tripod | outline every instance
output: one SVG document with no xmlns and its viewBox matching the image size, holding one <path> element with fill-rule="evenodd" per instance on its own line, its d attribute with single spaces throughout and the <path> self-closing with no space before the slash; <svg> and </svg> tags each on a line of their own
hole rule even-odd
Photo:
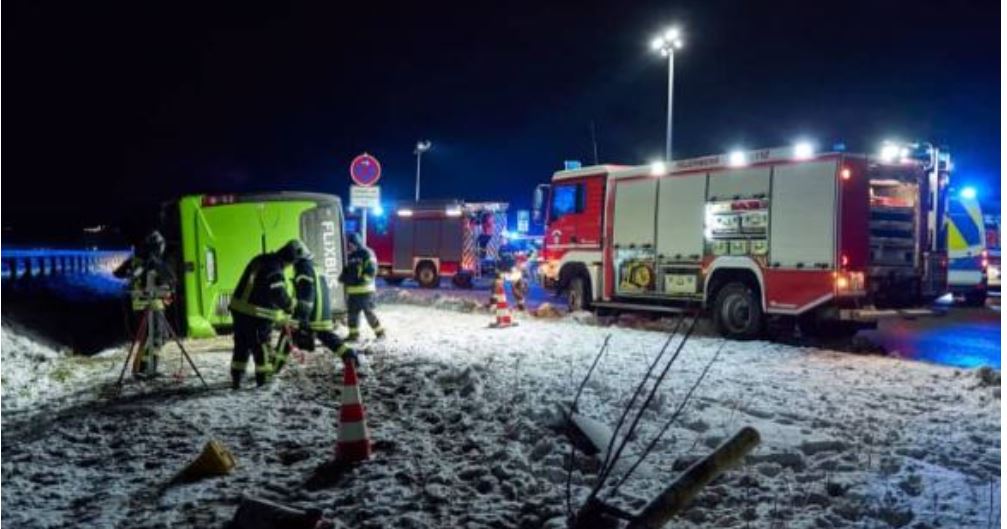
<svg viewBox="0 0 1007 529">
<path fill-rule="evenodd" d="M 147 355 L 148 369 L 153 373 L 152 365 L 156 370 L 156 363 L 162 344 L 162 333 L 166 330 L 192 368 L 204 387 L 209 388 L 164 313 L 165 300 L 172 293 L 168 287 L 151 287 L 144 290 L 133 292 L 133 309 L 143 311 L 137 330 L 128 352 L 115 387 L 115 394 L 120 394 L 127 368 L 132 360 L 135 362 L 134 371 L 138 372 L 143 355 Z"/>
</svg>

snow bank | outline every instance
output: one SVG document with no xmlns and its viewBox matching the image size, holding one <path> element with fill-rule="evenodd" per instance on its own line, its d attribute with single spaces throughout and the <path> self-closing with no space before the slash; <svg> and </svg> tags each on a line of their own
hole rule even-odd
<svg viewBox="0 0 1007 529">
<path fill-rule="evenodd" d="M 116 402 L 97 402 L 31 430 L 4 423 L 2 521 L 18 527 L 219 527 L 232 516 L 242 493 L 303 507 L 318 507 L 348 527 L 563 527 L 567 469 L 572 467 L 574 504 L 584 498 L 598 472 L 597 458 L 580 453 L 568 463 L 570 444 L 556 427 L 559 408 L 568 403 L 605 337 L 611 333 L 611 346 L 583 394 L 579 408 L 583 415 L 611 425 L 666 337 L 665 333 L 581 324 L 571 317 L 556 321 L 519 316 L 519 327 L 490 330 L 491 315 L 387 304 L 378 309 L 390 337 L 369 354 L 370 375 L 361 384 L 375 445 L 375 457 L 320 489 L 306 487 L 307 480 L 333 454 L 338 406 L 336 365 L 327 353 L 310 354 L 306 364 L 295 363 L 269 389 L 226 390 L 230 344 L 226 339 L 197 343 L 192 354 L 215 390 L 198 390 L 191 379 L 179 391 L 166 381 L 157 386 L 130 384 L 128 396 Z M 686 410 L 642 466 L 609 501 L 635 512 L 687 466 L 744 425 L 756 426 L 764 441 L 742 466 L 709 485 L 675 527 L 987 527 L 987 519 L 999 517 L 1000 405 L 997 378 L 939 366 L 763 342 L 725 343 L 716 337 L 698 336 L 686 346 L 627 449 L 618 476 L 670 416 L 691 384 L 721 346 L 721 355 Z M 165 489 L 161 487 L 213 436 L 235 453 L 239 465 L 231 476 Z"/>
</svg>

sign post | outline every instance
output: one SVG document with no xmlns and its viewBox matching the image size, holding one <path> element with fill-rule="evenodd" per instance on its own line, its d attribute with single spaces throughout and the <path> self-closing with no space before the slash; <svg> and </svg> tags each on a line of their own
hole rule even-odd
<svg viewBox="0 0 1007 529">
<path fill-rule="evenodd" d="M 350 164 L 350 172 L 351 178 L 356 185 L 350 185 L 350 202 L 351 208 L 360 208 L 362 212 L 360 225 L 362 242 L 366 245 L 367 241 L 367 219 L 369 212 L 372 208 L 380 205 L 380 187 L 375 185 L 381 177 L 381 165 L 375 157 L 365 152 L 355 157 Z"/>
</svg>

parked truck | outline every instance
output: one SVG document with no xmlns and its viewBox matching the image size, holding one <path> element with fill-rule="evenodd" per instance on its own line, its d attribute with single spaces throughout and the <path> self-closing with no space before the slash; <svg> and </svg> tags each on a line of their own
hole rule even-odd
<svg viewBox="0 0 1007 529">
<path fill-rule="evenodd" d="M 312 252 L 318 269 L 328 281 L 336 316 L 346 312 L 343 290 L 338 278 L 343 266 L 345 251 L 343 214 L 340 198 L 334 195 L 304 192 L 274 192 L 218 195 L 190 195 L 165 204 L 161 212 L 161 227 L 167 241 L 168 255 L 174 264 L 179 282 L 177 294 L 180 298 L 174 305 L 186 335 L 193 337 L 208 337 L 228 328 L 232 324 L 228 305 L 243 269 L 254 256 L 277 249 L 294 237 L 301 239 Z"/>
<path fill-rule="evenodd" d="M 399 204 L 389 217 L 374 218 L 371 214 L 367 227 L 367 242 L 376 255 L 380 277 L 390 284 L 399 284 L 407 279 L 415 279 L 422 288 L 435 288 L 443 278 L 450 278 L 457 287 L 470 288 L 474 279 L 494 273 L 506 228 L 507 203 L 498 202 L 483 202 L 473 203 L 451 200 L 447 201 L 426 201 Z"/>
<path fill-rule="evenodd" d="M 771 318 L 776 323 L 796 322 L 805 333 L 846 334 L 890 316 L 928 313 L 927 304 L 946 290 L 946 256 L 940 222 L 949 165 L 935 154 L 930 161 L 908 158 L 885 162 L 869 156 L 845 153 L 813 154 L 785 147 L 702 157 L 644 166 L 595 166 L 555 172 L 548 192 L 545 237 L 539 271 L 542 282 L 565 296 L 571 310 L 591 308 L 677 312 L 693 309 L 708 310 L 722 336 L 746 340 L 760 336 Z"/>
</svg>

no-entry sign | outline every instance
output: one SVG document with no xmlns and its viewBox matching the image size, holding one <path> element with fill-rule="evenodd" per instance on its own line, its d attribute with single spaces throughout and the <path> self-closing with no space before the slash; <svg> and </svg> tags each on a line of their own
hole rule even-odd
<svg viewBox="0 0 1007 529">
<path fill-rule="evenodd" d="M 377 159 L 366 152 L 355 157 L 350 164 L 350 172 L 352 180 L 359 186 L 371 186 L 377 183 L 381 175 L 381 166 Z"/>
</svg>

